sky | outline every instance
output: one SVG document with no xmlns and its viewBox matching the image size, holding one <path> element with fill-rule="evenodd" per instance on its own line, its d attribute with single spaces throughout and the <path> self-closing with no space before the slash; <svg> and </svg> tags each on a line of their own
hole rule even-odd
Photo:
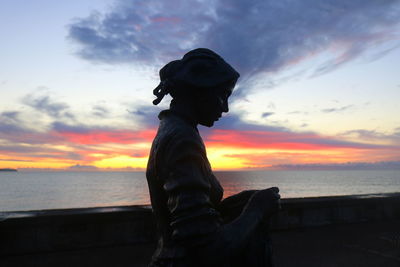
<svg viewBox="0 0 400 267">
<path fill-rule="evenodd" d="M 206 145 L 208 157 L 214 170 L 239 170 L 307 166 L 318 167 L 400 166 L 400 0 L 313 0 L 307 1 L 223 0 L 171 1 L 151 0 L 111 0 L 61 1 L 39 0 L 32 1 L 3 0 L 0 9 L 0 93 L 0 168 L 90 170 L 142 170 L 146 168 L 148 154 L 158 126 L 158 112 L 167 108 L 171 98 L 167 97 L 157 106 L 152 105 L 153 96 L 152 91 L 159 83 L 158 70 L 169 61 L 181 58 L 189 50 L 203 46 L 215 50 L 242 75 L 230 99 L 230 111 L 211 128 L 198 126 Z"/>
</svg>

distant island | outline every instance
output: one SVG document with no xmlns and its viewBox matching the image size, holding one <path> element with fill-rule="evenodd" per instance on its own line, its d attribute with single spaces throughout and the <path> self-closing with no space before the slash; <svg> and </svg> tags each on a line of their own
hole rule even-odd
<svg viewBox="0 0 400 267">
<path fill-rule="evenodd" d="M 17 169 L 7 168 L 3 168 L 1 169 L 0 170 L 0 171 L 5 172 L 17 172 Z"/>
</svg>

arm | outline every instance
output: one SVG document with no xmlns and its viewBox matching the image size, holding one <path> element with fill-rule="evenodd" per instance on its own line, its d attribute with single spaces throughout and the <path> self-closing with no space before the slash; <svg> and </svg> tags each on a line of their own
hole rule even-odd
<svg viewBox="0 0 400 267">
<path fill-rule="evenodd" d="M 236 194 L 228 197 L 221 201 L 220 206 L 219 204 L 218 209 L 222 216 L 225 224 L 233 220 L 239 216 L 243 210 L 243 209 L 251 197 L 258 190 L 246 190 Z"/>
<path fill-rule="evenodd" d="M 269 217 L 279 209 L 279 189 L 275 187 L 261 190 L 249 191 L 245 191 L 228 200 L 250 196 L 240 215 L 232 221 L 221 226 L 215 236 L 216 236 L 215 241 L 204 248 L 202 255 L 207 255 L 204 260 L 211 259 L 213 266 L 223 266 L 225 259 L 230 258 L 230 255 L 233 255 L 242 253 L 254 236 L 261 234 L 260 227 L 265 227 L 264 220 Z M 204 264 L 203 265 L 208 266 L 208 264 Z"/>
<path fill-rule="evenodd" d="M 223 239 L 228 240 L 228 243 L 233 251 L 242 251 L 245 247 L 251 237 L 263 223 L 264 220 L 268 218 L 273 214 L 278 211 L 280 200 L 279 190 L 276 186 L 269 189 L 257 190 L 251 195 L 242 211 L 240 215 L 231 222 L 223 226 L 223 231 L 221 231 L 221 237 L 217 240 Z"/>
</svg>

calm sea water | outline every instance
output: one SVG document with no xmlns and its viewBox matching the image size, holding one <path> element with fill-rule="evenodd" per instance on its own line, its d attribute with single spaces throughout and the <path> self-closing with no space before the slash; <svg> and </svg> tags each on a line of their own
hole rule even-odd
<svg viewBox="0 0 400 267">
<path fill-rule="evenodd" d="M 138 172 L 0 172 L 0 211 L 12 211 L 31 210 L 106 206 L 123 205 L 149 204 L 148 190 L 144 172 Z M 260 189 L 275 186 L 280 188 L 282 198 L 318 196 L 347 195 L 356 194 L 400 192 L 400 170 L 371 170 L 363 171 L 357 170 L 347 171 L 251 171 L 229 172 L 215 172 L 225 190 L 224 197 L 248 189 Z"/>
</svg>

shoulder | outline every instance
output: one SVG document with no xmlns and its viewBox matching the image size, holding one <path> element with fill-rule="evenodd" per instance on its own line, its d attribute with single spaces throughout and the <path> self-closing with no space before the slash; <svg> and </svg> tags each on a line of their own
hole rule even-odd
<svg viewBox="0 0 400 267">
<path fill-rule="evenodd" d="M 196 126 L 191 124 L 182 118 L 181 118 L 168 111 L 170 110 L 166 110 L 161 112 L 159 116 L 160 120 L 160 124 L 157 136 L 162 140 L 169 143 L 173 142 L 174 143 L 178 143 L 182 141 L 192 141 L 197 142 L 202 141 Z"/>
<path fill-rule="evenodd" d="M 196 127 L 185 120 L 173 114 L 164 111 L 160 115 L 160 124 L 155 141 L 158 151 L 157 155 L 163 159 L 163 161 L 171 162 L 179 160 L 183 158 L 189 159 L 194 157 L 199 158 L 199 157 L 203 158 L 206 154 L 204 144 Z"/>
</svg>

